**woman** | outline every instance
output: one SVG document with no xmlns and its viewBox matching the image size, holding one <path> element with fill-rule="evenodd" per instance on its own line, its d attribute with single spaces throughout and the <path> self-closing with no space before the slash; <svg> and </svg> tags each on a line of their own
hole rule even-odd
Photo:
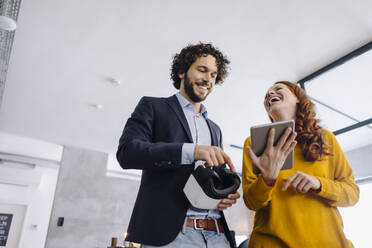
<svg viewBox="0 0 372 248">
<path fill-rule="evenodd" d="M 319 120 L 315 119 L 314 105 L 302 89 L 295 84 L 285 81 L 274 83 L 265 96 L 264 106 L 272 122 L 282 121 L 291 119 L 295 121 L 295 133 L 288 129 L 275 146 L 273 143 L 274 130 L 270 131 L 265 152 L 257 158 L 250 147 L 251 143 L 250 137 L 246 139 L 244 146 L 243 161 L 243 197 L 247 207 L 256 212 L 254 225 L 248 248 L 269 247 L 320 248 L 353 247 L 352 243 L 346 239 L 343 230 L 343 223 L 337 207 L 354 205 L 359 200 L 359 189 L 354 180 L 353 172 L 333 134 L 329 131 L 321 128 L 318 124 Z M 292 169 L 279 171 L 288 155 L 294 148 L 294 161 Z M 252 161 L 262 171 L 257 176 L 252 172 Z"/>
</svg>

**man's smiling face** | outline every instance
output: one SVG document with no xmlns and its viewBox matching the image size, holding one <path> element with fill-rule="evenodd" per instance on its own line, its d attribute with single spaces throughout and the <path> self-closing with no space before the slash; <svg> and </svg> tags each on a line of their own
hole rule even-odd
<svg viewBox="0 0 372 248">
<path fill-rule="evenodd" d="M 184 91 L 190 100 L 196 103 L 203 101 L 213 89 L 217 76 L 217 66 L 215 57 L 211 55 L 203 55 L 195 60 L 186 73 L 178 74 L 181 79 L 181 91 L 185 90 Z"/>
</svg>

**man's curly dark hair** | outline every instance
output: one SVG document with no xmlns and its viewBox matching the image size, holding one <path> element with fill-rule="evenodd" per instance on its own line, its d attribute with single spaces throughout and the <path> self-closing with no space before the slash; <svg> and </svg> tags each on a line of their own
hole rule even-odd
<svg viewBox="0 0 372 248">
<path fill-rule="evenodd" d="M 189 45 L 182 49 L 180 53 L 174 56 L 171 71 L 171 79 L 173 80 L 173 84 L 176 89 L 180 89 L 181 80 L 178 75 L 187 72 L 192 64 L 196 61 L 196 59 L 202 56 L 211 55 L 216 58 L 217 68 L 218 68 L 216 80 L 215 84 L 222 84 L 224 80 L 228 74 L 228 65 L 230 62 L 227 57 L 223 55 L 221 51 L 220 51 L 211 44 L 209 43 L 201 43 L 201 42 L 195 45 Z"/>
</svg>

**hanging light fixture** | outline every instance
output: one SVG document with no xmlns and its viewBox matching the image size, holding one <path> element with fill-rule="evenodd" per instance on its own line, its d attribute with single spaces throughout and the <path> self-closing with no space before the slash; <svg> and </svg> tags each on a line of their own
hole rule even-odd
<svg viewBox="0 0 372 248">
<path fill-rule="evenodd" d="M 8 31 L 12 31 L 16 29 L 17 25 L 15 21 L 13 19 L 6 16 L 0 16 L 0 29 Z"/>
</svg>

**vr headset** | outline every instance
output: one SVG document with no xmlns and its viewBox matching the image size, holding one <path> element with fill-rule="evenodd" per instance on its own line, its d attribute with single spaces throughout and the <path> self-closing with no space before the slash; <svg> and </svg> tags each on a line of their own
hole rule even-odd
<svg viewBox="0 0 372 248">
<path fill-rule="evenodd" d="M 217 206 L 221 199 L 227 198 L 229 194 L 235 193 L 240 186 L 241 181 L 239 176 L 224 166 L 212 167 L 198 166 L 193 172 L 190 176 L 183 189 L 186 196 L 190 203 L 194 208 L 201 209 L 217 209 Z"/>
</svg>

